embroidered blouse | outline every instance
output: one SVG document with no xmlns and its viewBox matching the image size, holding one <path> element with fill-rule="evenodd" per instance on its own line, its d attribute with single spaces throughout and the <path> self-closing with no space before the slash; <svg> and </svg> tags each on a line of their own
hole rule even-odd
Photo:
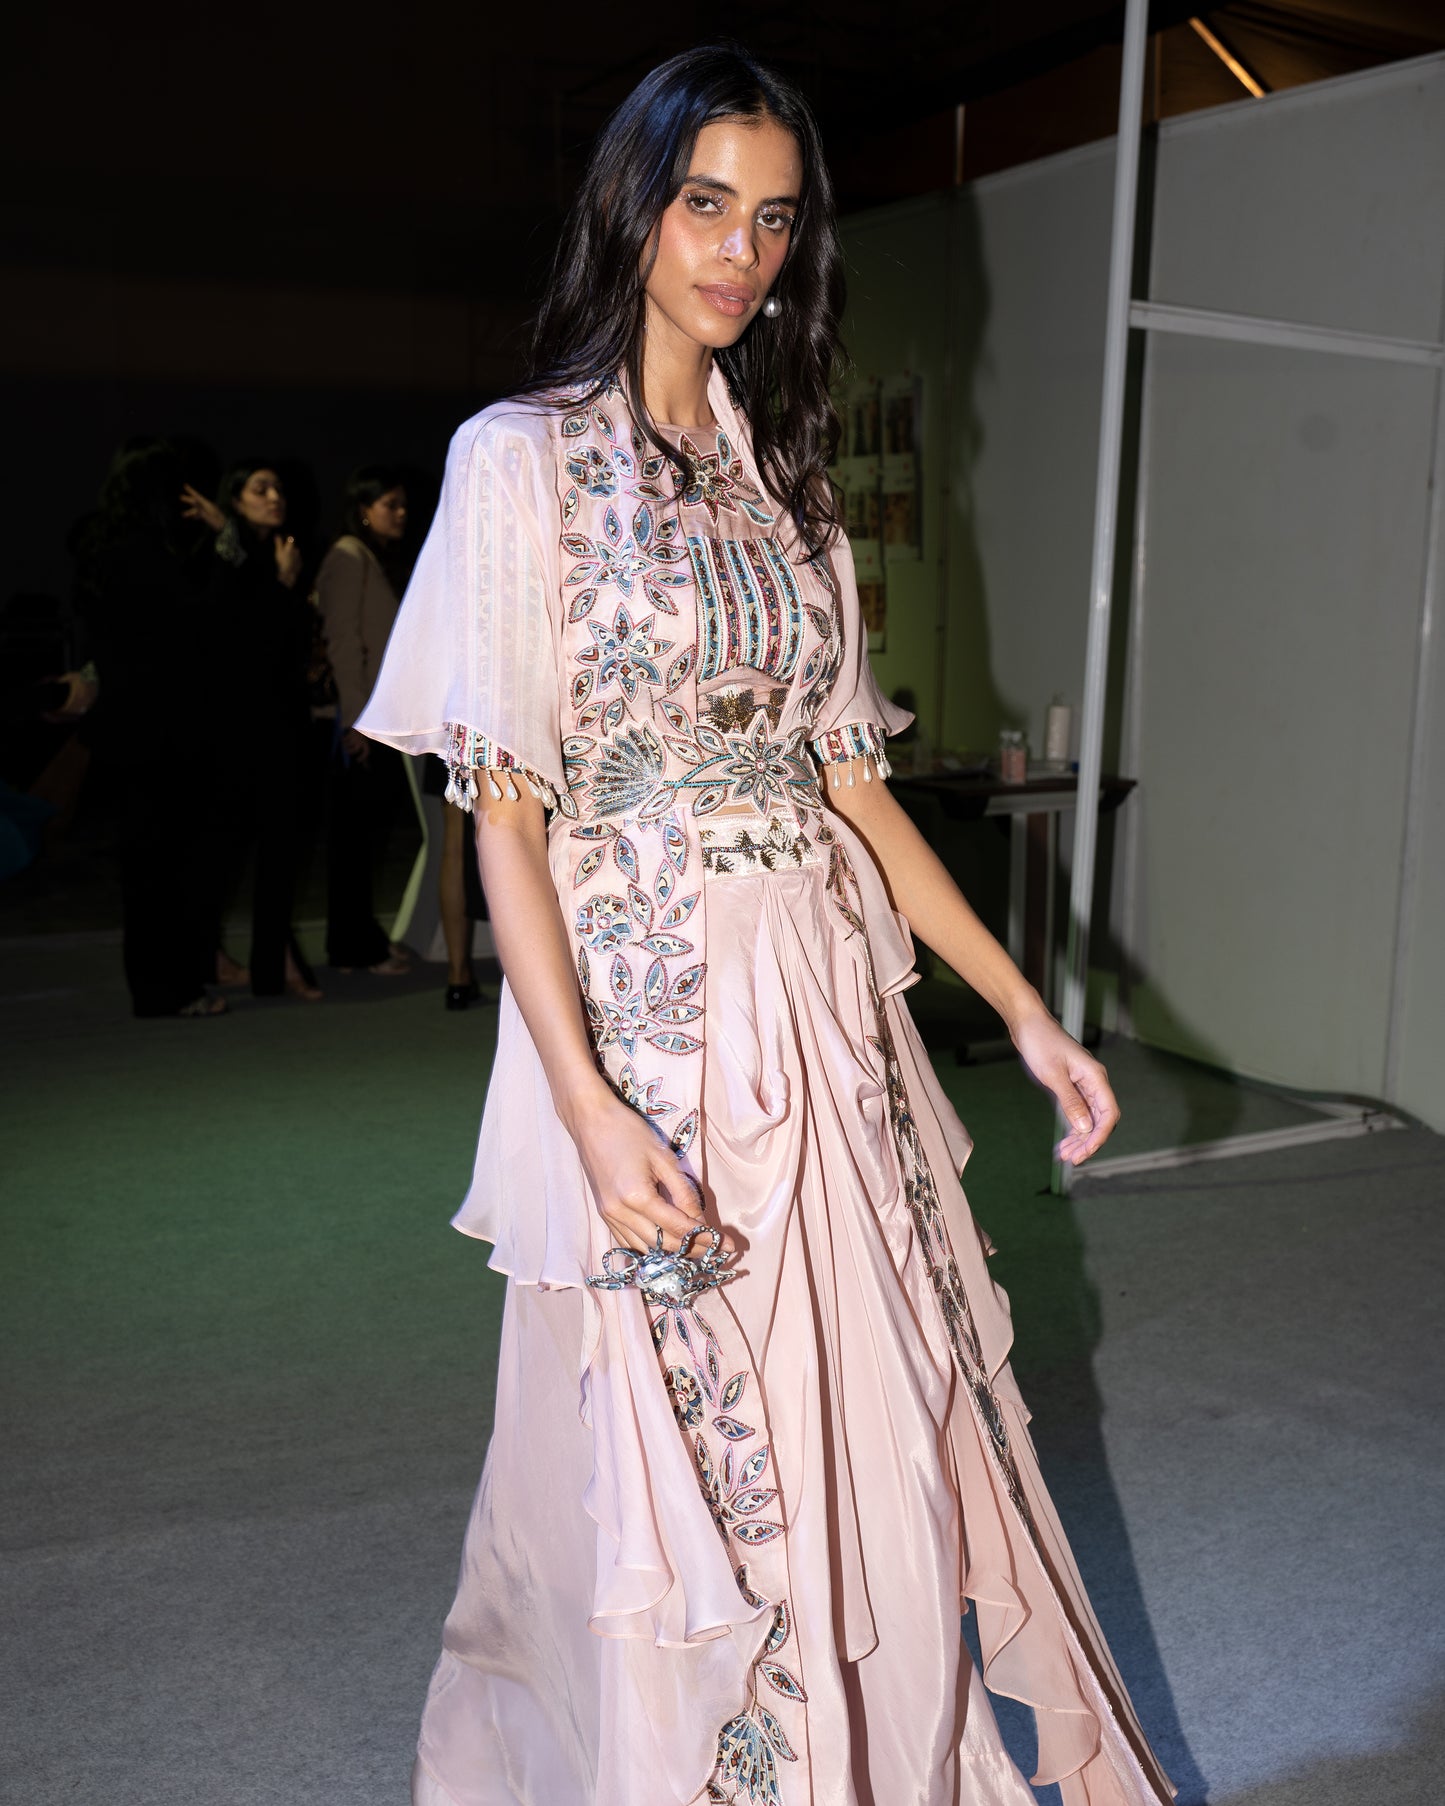
<svg viewBox="0 0 1445 1806">
<path fill-rule="evenodd" d="M 550 807 L 551 862 L 597 1056 L 619 1094 L 650 1118 L 685 1159 L 698 1130 L 705 1025 L 706 873 L 827 863 L 842 932 L 868 931 L 886 989 L 911 967 L 911 952 L 870 862 L 856 880 L 818 786 L 821 766 L 850 781 L 887 773 L 883 739 L 911 718 L 882 699 L 868 665 L 850 552 L 841 537 L 826 554 L 809 557 L 764 494 L 749 460 L 747 433 L 715 368 L 708 388 L 718 434 L 680 439 L 685 479 L 638 434 L 617 384 L 590 403 L 550 409 L 528 399 L 500 402 L 460 428 L 450 448 L 442 496 L 359 729 L 404 751 L 440 754 L 451 768 L 450 797 L 467 807 L 484 781 L 497 797 L 524 781 Z M 561 1283 L 578 1283 L 588 1250 L 578 1242 Z M 506 1246 L 511 1228 L 488 1217 L 481 1231 Z"/>
</svg>

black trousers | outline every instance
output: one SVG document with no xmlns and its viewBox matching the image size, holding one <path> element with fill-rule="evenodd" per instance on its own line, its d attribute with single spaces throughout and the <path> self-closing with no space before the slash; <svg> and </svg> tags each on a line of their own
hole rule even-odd
<svg viewBox="0 0 1445 1806">
<path fill-rule="evenodd" d="M 225 827 L 199 796 L 188 794 L 171 758 L 128 760 L 122 773 L 123 797 L 120 855 L 124 970 L 136 1017 L 170 1016 L 203 995 L 206 982 L 214 976 L 226 841 Z"/>
<path fill-rule="evenodd" d="M 397 811 L 405 799 L 408 787 L 400 753 L 373 742 L 365 759 L 344 759 L 339 749 L 333 754 L 328 776 L 326 823 L 327 884 L 327 959 L 332 966 L 369 967 L 387 959 L 390 939 L 375 917 L 374 882 Z"/>
</svg>

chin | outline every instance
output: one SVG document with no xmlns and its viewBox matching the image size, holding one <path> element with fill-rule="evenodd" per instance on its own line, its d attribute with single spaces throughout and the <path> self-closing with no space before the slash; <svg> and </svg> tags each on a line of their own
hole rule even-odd
<svg viewBox="0 0 1445 1806">
<path fill-rule="evenodd" d="M 709 315 L 697 320 L 693 336 L 698 342 L 714 350 L 727 349 L 736 344 L 751 323 L 751 319 L 746 317 L 734 320 L 719 316 L 709 310 Z"/>
</svg>

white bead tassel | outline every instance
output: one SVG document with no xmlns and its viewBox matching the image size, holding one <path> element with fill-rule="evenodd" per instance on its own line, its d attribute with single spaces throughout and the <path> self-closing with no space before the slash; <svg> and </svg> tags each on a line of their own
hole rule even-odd
<svg viewBox="0 0 1445 1806">
<path fill-rule="evenodd" d="M 472 813 L 477 794 L 477 789 L 474 775 L 471 771 L 460 768 L 450 768 L 448 783 L 444 792 L 444 799 L 464 813 Z"/>
</svg>

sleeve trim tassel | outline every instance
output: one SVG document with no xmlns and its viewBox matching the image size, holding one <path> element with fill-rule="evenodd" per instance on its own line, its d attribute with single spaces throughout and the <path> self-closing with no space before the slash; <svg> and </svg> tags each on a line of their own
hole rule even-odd
<svg viewBox="0 0 1445 1806">
<path fill-rule="evenodd" d="M 484 735 L 462 724 L 448 724 L 448 750 L 446 756 L 449 778 L 444 794 L 445 800 L 466 813 L 471 813 L 479 796 L 478 775 L 485 775 L 491 797 L 500 801 L 504 794 L 513 801 L 520 798 L 515 779 L 519 775 L 533 794 L 550 810 L 562 807 L 554 787 L 540 774 L 522 765 L 513 754 Z"/>
<path fill-rule="evenodd" d="M 842 766 L 849 765 L 846 782 L 851 786 L 856 782 L 852 762 L 862 760 L 864 780 L 871 783 L 875 766 L 880 778 L 886 779 L 891 774 L 891 766 L 884 752 L 884 732 L 873 722 L 859 721 L 831 729 L 812 742 L 814 754 L 821 764 L 834 767 L 832 782 L 833 788 L 840 788 L 844 782 Z"/>
</svg>

